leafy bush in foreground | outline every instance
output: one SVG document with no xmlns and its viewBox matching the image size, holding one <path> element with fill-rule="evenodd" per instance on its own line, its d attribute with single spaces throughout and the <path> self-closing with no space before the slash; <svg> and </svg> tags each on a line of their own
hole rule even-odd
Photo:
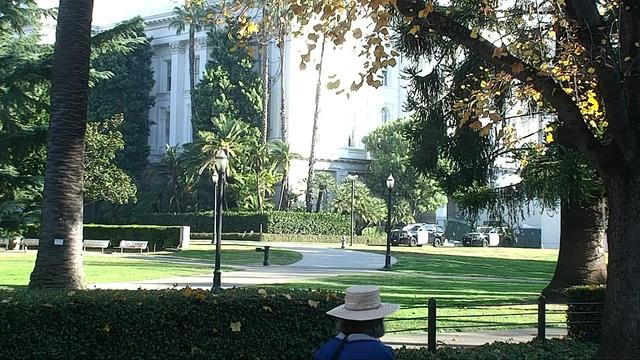
<svg viewBox="0 0 640 360">
<path fill-rule="evenodd" d="M 522 359 L 531 360 L 587 360 L 593 358 L 597 349 L 595 344 L 579 342 L 577 341 L 553 339 L 544 341 L 533 341 L 529 343 L 522 343 L 518 344 L 499 342 L 484 345 L 479 347 L 462 349 L 458 348 L 441 348 L 437 352 L 432 354 L 425 349 L 412 349 L 402 348 L 396 350 L 396 360 L 518 360 Z"/>
<path fill-rule="evenodd" d="M 182 290 L 148 291 L 119 291 L 97 290 L 64 293 L 56 292 L 0 292 L 0 359 L 230 359 L 309 359 L 314 350 L 325 340 L 335 334 L 335 324 L 324 312 L 342 302 L 335 293 L 320 291 L 276 290 L 226 290 L 217 295 L 207 291 L 187 289 Z"/>
</svg>

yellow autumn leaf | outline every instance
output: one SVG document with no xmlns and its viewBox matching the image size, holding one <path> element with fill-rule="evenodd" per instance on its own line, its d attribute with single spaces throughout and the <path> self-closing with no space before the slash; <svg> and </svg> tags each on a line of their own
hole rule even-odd
<svg viewBox="0 0 640 360">
<path fill-rule="evenodd" d="M 552 143 L 554 140 L 553 133 L 547 133 L 545 139 L 547 143 Z"/>
<path fill-rule="evenodd" d="M 473 39 L 477 39 L 479 36 L 479 29 L 477 27 L 473 27 L 475 28 L 472 28 L 469 36 Z"/>
<path fill-rule="evenodd" d="M 420 31 L 420 26 L 418 25 L 413 25 L 411 29 L 409 31 L 410 34 L 413 35 L 417 34 L 418 31 Z"/>
<path fill-rule="evenodd" d="M 487 136 L 492 128 L 492 123 L 490 123 L 485 126 L 479 131 L 482 136 Z"/>
<path fill-rule="evenodd" d="M 247 25 L 246 30 L 247 34 L 251 34 L 255 33 L 259 31 L 259 26 L 257 23 L 253 22 L 249 22 Z"/>
<path fill-rule="evenodd" d="M 192 293 L 193 292 L 191 288 L 187 286 L 181 291 L 183 296 L 186 297 L 191 297 Z"/>
<path fill-rule="evenodd" d="M 318 35 L 314 33 L 311 33 L 308 35 L 308 39 L 311 40 L 315 42 L 319 39 L 319 35 Z"/>
<path fill-rule="evenodd" d="M 241 322 L 233 322 L 235 323 L 231 323 L 230 326 L 232 332 L 240 332 L 241 330 Z"/>
<path fill-rule="evenodd" d="M 589 68 L 588 68 L 587 72 L 590 74 L 594 74 L 595 72 L 595 68 L 591 67 Z"/>
<path fill-rule="evenodd" d="M 479 121 L 477 120 L 475 121 L 469 125 L 469 127 L 475 130 L 477 130 L 481 128 L 482 127 L 482 123 Z"/>
<path fill-rule="evenodd" d="M 362 36 L 362 30 L 359 28 L 355 28 L 357 29 L 353 30 L 353 34 L 352 32 L 354 38 L 357 39 L 361 38 Z"/>
<path fill-rule="evenodd" d="M 434 10 L 433 6 L 434 5 L 430 2 L 426 4 L 425 8 L 424 8 L 418 12 L 418 18 L 425 18 Z"/>
<path fill-rule="evenodd" d="M 498 121 L 502 120 L 502 116 L 500 114 L 493 112 L 489 114 L 489 118 L 494 122 L 498 122 Z"/>
<path fill-rule="evenodd" d="M 328 89 L 331 90 L 337 89 L 340 85 L 340 79 L 338 79 L 336 80 L 328 83 L 327 86 Z"/>
<path fill-rule="evenodd" d="M 200 292 L 195 295 L 195 299 L 196 299 L 201 302 L 205 302 L 203 301 L 207 298 L 206 297 L 203 293 Z"/>
</svg>

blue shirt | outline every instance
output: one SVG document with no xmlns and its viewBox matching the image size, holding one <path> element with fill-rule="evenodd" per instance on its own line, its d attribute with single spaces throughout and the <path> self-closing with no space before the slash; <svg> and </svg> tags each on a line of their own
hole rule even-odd
<svg viewBox="0 0 640 360">
<path fill-rule="evenodd" d="M 340 355 L 337 359 L 342 360 L 395 360 L 392 349 L 384 344 L 378 339 L 365 334 L 353 334 L 349 335 Z M 340 346 L 345 336 L 341 332 L 339 335 L 325 343 L 314 354 L 313 360 L 332 360 L 336 351 Z"/>
</svg>

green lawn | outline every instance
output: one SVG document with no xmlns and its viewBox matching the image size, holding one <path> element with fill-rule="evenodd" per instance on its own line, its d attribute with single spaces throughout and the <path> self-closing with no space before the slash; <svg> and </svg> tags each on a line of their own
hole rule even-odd
<svg viewBox="0 0 640 360">
<path fill-rule="evenodd" d="M 221 263 L 227 265 L 262 265 L 264 254 L 255 250 L 255 246 L 244 246 L 224 245 L 221 255 Z M 214 257 L 214 245 L 191 245 L 189 250 L 185 250 L 169 254 L 172 256 L 212 261 Z M 303 258 L 300 253 L 286 250 L 270 249 L 270 253 L 269 257 L 271 265 L 288 265 L 299 261 Z"/>
<path fill-rule="evenodd" d="M 438 305 L 438 325 L 442 331 L 457 331 L 466 326 L 485 328 L 497 328 L 514 327 L 508 323 L 535 323 L 537 319 L 535 312 L 537 307 L 533 305 L 520 305 L 498 306 L 502 304 L 517 304 L 536 301 L 540 292 L 551 278 L 554 270 L 557 251 L 551 250 L 505 248 L 442 248 L 424 247 L 420 248 L 392 247 L 392 253 L 398 260 L 392 270 L 383 274 L 347 275 L 287 284 L 294 287 L 331 289 L 343 291 L 348 286 L 360 284 L 376 284 L 380 286 L 383 300 L 400 304 L 402 308 L 393 318 L 425 317 L 427 313 L 426 305 L 431 297 L 436 298 Z M 426 327 L 426 319 L 414 320 L 388 321 L 388 330 L 405 330 Z M 549 314 L 547 321 L 564 321 L 564 314 Z M 488 317 L 480 316 L 486 314 L 522 314 Z M 562 306 L 549 306 L 556 312 L 562 312 Z M 376 247 L 374 252 L 384 254 L 382 247 Z M 465 316 L 445 320 L 444 316 Z M 355 249 L 373 249 L 359 247 Z"/>
</svg>

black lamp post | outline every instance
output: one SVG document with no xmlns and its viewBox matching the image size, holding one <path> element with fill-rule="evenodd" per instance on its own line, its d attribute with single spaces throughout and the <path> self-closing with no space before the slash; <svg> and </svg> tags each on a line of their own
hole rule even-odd
<svg viewBox="0 0 640 360">
<path fill-rule="evenodd" d="M 351 182 L 352 187 L 351 188 L 351 215 L 350 242 L 350 246 L 354 246 L 353 245 L 355 226 L 355 180 L 356 180 L 358 176 L 354 174 L 355 175 L 348 175 L 347 177 Z"/>
<path fill-rule="evenodd" d="M 228 165 L 228 158 L 224 150 L 218 150 L 215 157 L 216 168 L 218 173 L 220 174 L 220 179 L 218 182 L 218 194 L 217 196 L 218 200 L 216 205 L 217 209 L 217 226 L 215 256 L 215 262 L 213 284 L 212 291 L 217 291 L 221 289 L 221 281 L 220 260 L 222 227 L 222 219 L 224 192 L 224 187 L 226 180 L 226 173 Z"/>
<path fill-rule="evenodd" d="M 211 178 L 214 186 L 213 199 L 213 222 L 213 233 L 212 244 L 215 244 L 217 239 L 217 192 L 218 194 L 217 186 L 219 178 L 219 176 L 216 170 L 214 168 Z"/>
<path fill-rule="evenodd" d="M 388 190 L 387 205 L 388 209 L 387 218 L 387 223 L 386 227 L 387 233 L 387 240 L 386 249 L 385 262 L 384 269 L 390 269 L 391 267 L 390 243 L 391 237 L 391 228 L 392 206 L 392 190 L 394 186 L 395 181 L 392 175 L 390 174 L 386 181 L 386 185 Z"/>
</svg>

